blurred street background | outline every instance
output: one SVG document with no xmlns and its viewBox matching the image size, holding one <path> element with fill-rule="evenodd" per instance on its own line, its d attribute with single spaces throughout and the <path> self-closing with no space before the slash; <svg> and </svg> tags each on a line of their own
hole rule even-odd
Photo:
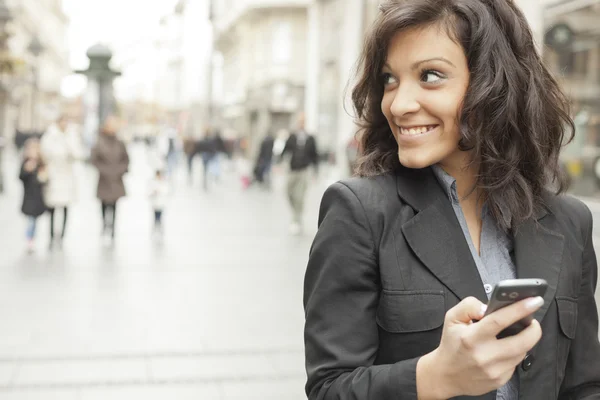
<svg viewBox="0 0 600 400">
<path fill-rule="evenodd" d="M 315 231 L 320 197 L 330 183 L 350 175 L 358 144 L 346 92 L 361 48 L 363 35 L 377 14 L 377 0 L 0 0 L 0 322 L 0 400 L 75 399 L 229 399 L 302 400 L 304 380 L 302 285 L 309 248 Z M 593 241 L 600 242 L 600 0 L 517 0 L 529 19 L 546 62 L 571 98 L 577 130 L 576 140 L 565 147 L 560 163 L 571 180 L 571 193 L 588 203 L 596 222 Z M 52 191 L 53 225 L 49 213 L 21 212 L 24 198 L 35 200 L 38 179 Z M 290 168 L 288 137 L 306 133 L 301 169 Z M 111 180 L 99 189 L 98 178 Z M 68 210 L 68 219 L 63 226 L 63 210 Z"/>
</svg>

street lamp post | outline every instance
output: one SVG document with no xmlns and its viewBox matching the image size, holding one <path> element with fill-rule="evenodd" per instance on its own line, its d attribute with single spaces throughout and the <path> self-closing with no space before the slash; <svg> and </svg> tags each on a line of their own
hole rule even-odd
<svg viewBox="0 0 600 400">
<path fill-rule="evenodd" d="M 0 0 L 0 55 L 2 58 L 2 62 L 0 66 L 0 132 L 0 193 L 4 192 L 3 166 L 3 154 L 5 143 L 5 122 L 6 100 L 8 93 L 6 87 L 7 83 L 4 77 L 11 71 L 5 71 L 9 69 L 8 64 L 10 61 L 8 55 L 8 43 L 9 35 L 6 29 L 7 24 L 12 20 L 12 16 L 4 0 Z"/>
<path fill-rule="evenodd" d="M 31 133 L 35 133 L 37 122 L 37 114 L 36 110 L 37 106 L 37 100 L 39 88 L 39 57 L 44 50 L 45 50 L 43 46 L 38 37 L 34 35 L 28 47 L 28 51 L 31 53 L 34 58 L 33 69 L 32 68 L 33 76 L 33 82 L 31 102 Z"/>
<path fill-rule="evenodd" d="M 89 67 L 85 70 L 77 70 L 76 73 L 84 75 L 88 78 L 88 100 L 93 109 L 87 110 L 86 114 L 85 133 L 88 145 L 92 145 L 96 138 L 97 129 L 103 124 L 106 117 L 115 111 L 116 105 L 114 99 L 113 86 L 113 80 L 117 77 L 121 75 L 121 72 L 113 70 L 109 65 L 112 58 L 112 53 L 110 49 L 102 45 L 98 44 L 91 47 L 86 53 L 89 60 Z"/>
</svg>

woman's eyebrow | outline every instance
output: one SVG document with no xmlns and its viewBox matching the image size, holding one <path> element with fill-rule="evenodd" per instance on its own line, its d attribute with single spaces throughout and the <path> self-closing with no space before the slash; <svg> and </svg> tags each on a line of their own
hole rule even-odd
<svg viewBox="0 0 600 400">
<path fill-rule="evenodd" d="M 451 66 L 455 68 L 457 67 L 452 63 L 452 62 L 447 59 L 443 57 L 436 57 L 428 59 L 419 61 L 415 63 L 411 66 L 411 69 L 416 69 L 422 64 L 427 62 L 436 61 L 440 61 L 450 65 Z"/>
<path fill-rule="evenodd" d="M 447 59 L 443 57 L 436 57 L 428 59 L 427 59 L 416 62 L 412 64 L 411 69 L 417 69 L 421 64 L 434 61 L 438 61 L 443 62 L 455 68 L 457 67 L 452 63 L 452 62 Z M 383 67 L 384 69 L 386 68 L 391 71 L 393 71 L 393 70 L 390 65 L 386 62 Z"/>
</svg>

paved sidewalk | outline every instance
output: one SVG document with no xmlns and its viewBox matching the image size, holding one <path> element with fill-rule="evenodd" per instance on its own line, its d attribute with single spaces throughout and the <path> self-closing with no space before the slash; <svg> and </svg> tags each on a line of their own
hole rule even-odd
<svg viewBox="0 0 600 400">
<path fill-rule="evenodd" d="M 200 182 L 188 188 L 183 173 L 178 177 L 174 195 L 165 214 L 165 237 L 161 242 L 151 236 L 152 213 L 146 197 L 147 181 L 151 173 L 145 162 L 143 148 L 132 148 L 133 163 L 126 183 L 129 194 L 118 206 L 117 240 L 113 248 L 106 245 L 100 236 L 100 209 L 94 197 L 95 176 L 92 170 L 83 166 L 78 170 L 80 185 L 79 199 L 69 212 L 68 234 L 62 251 L 47 251 L 48 217 L 40 219 L 36 254 L 26 255 L 24 244 L 25 219 L 19 214 L 20 186 L 16 179 L 9 181 L 6 195 L 0 197 L 1 250 L 0 255 L 0 362 L 0 399 L 196 399 L 302 399 L 304 384 L 302 282 L 310 243 L 315 230 L 318 203 L 326 181 L 311 190 L 306 218 L 308 229 L 303 237 L 292 237 L 287 234 L 289 214 L 280 176 L 272 193 L 256 189 L 243 192 L 232 171 L 209 193 L 202 192 Z"/>
</svg>

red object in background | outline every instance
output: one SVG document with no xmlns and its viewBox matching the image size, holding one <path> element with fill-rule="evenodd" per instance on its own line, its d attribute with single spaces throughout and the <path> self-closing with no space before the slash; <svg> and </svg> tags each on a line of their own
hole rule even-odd
<svg viewBox="0 0 600 400">
<path fill-rule="evenodd" d="M 244 190 L 248 188 L 250 185 L 250 177 L 247 176 L 243 176 L 241 179 L 242 183 L 242 187 Z"/>
</svg>

